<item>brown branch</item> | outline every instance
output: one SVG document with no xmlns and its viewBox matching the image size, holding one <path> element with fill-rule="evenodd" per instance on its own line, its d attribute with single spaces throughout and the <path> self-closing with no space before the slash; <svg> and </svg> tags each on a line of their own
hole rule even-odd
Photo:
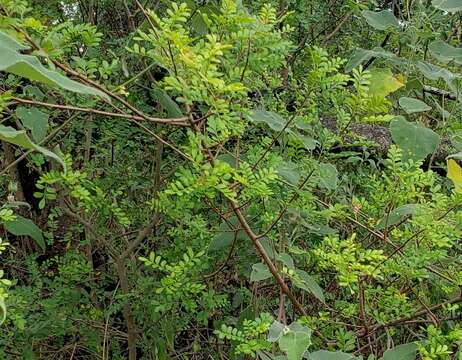
<svg viewBox="0 0 462 360">
<path fill-rule="evenodd" d="M 68 110 L 80 112 L 88 113 L 110 117 L 123 118 L 130 120 L 134 120 L 141 121 L 145 120 L 151 122 L 161 124 L 169 124 L 177 126 L 190 126 L 185 122 L 188 118 L 187 117 L 167 119 L 160 118 L 147 116 L 132 115 L 124 113 L 114 113 L 91 108 L 85 108 L 67 105 L 55 104 L 25 99 L 13 97 L 13 102 L 11 102 L 7 105 L 12 105 L 18 103 L 39 106 L 58 109 L 63 110 Z"/>
</svg>

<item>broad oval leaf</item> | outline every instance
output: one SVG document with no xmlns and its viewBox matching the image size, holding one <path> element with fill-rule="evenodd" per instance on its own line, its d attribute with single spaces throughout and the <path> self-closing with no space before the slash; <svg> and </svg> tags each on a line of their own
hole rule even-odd
<svg viewBox="0 0 462 360">
<path fill-rule="evenodd" d="M 392 226 L 397 224 L 402 221 L 405 216 L 415 215 L 416 212 L 419 205 L 417 204 L 405 204 L 393 210 L 387 215 L 382 218 L 377 226 L 377 229 L 383 229 L 387 226 Z"/>
<path fill-rule="evenodd" d="M 462 64 L 462 48 L 456 48 L 448 44 L 441 40 L 436 40 L 429 44 L 428 49 L 439 61 L 444 62 L 454 61 L 458 64 Z"/>
<path fill-rule="evenodd" d="M 399 104 L 404 111 L 409 114 L 428 111 L 432 109 L 431 107 L 421 100 L 407 97 L 401 97 L 399 100 Z"/>
<path fill-rule="evenodd" d="M 250 277 L 250 282 L 261 281 L 270 278 L 272 275 L 267 266 L 263 263 L 257 263 L 252 266 L 252 271 Z"/>
<path fill-rule="evenodd" d="M 46 136 L 48 128 L 48 114 L 45 113 L 34 107 L 27 107 L 21 106 L 16 109 L 16 115 L 21 121 L 24 127 L 31 130 L 33 139 L 38 142 L 41 142 Z"/>
<path fill-rule="evenodd" d="M 46 245 L 43 236 L 41 229 L 31 220 L 18 215 L 16 215 L 16 219 L 12 221 L 5 222 L 4 225 L 6 230 L 12 234 L 16 236 L 29 236 L 36 241 L 42 250 L 45 250 Z"/>
<path fill-rule="evenodd" d="M 375 68 L 370 71 L 371 74 L 369 90 L 369 94 L 373 96 L 385 97 L 399 89 L 404 86 L 404 82 L 392 73 L 391 69 L 387 68 Z"/>
<path fill-rule="evenodd" d="M 340 351 L 336 352 L 332 352 L 325 350 L 321 350 L 319 351 L 313 352 L 309 354 L 307 358 L 310 360 L 355 360 L 356 358 L 354 355 L 348 354 Z"/>
<path fill-rule="evenodd" d="M 261 122 L 267 124 L 272 130 L 277 131 L 281 131 L 283 130 L 285 125 L 286 125 L 286 121 L 279 115 L 276 113 L 269 111 L 259 110 L 255 110 L 250 114 L 250 119 L 256 122 Z"/>
<path fill-rule="evenodd" d="M 456 12 L 462 10 L 462 0 L 432 0 L 432 5 L 438 9 L 441 10 L 449 12 Z"/>
<path fill-rule="evenodd" d="M 0 71 L 4 71 L 10 73 L 49 85 L 61 88 L 72 92 L 103 97 L 109 100 L 108 96 L 100 90 L 87 86 L 72 80 L 54 71 L 48 69 L 34 56 L 21 54 L 17 51 L 28 49 L 4 32 L 0 32 Z"/>
<path fill-rule="evenodd" d="M 305 327 L 300 326 L 295 330 L 291 330 L 283 335 L 278 342 L 280 349 L 286 353 L 288 360 L 300 360 L 303 356 L 305 352 L 311 344 L 311 330 Z"/>
<path fill-rule="evenodd" d="M 325 299 L 324 294 L 322 289 L 313 278 L 312 276 L 311 276 L 306 272 L 302 270 L 296 270 L 297 275 L 300 277 L 301 281 L 295 281 L 294 279 L 294 285 L 306 291 L 307 291 L 313 295 L 319 300 L 322 302 L 325 302 Z"/>
<path fill-rule="evenodd" d="M 367 10 L 363 10 L 362 15 L 366 20 L 368 24 L 376 29 L 381 30 L 386 30 L 391 27 L 394 28 L 399 28 L 399 23 L 397 19 L 392 12 L 387 10 L 383 10 L 378 12 Z"/>
<path fill-rule="evenodd" d="M 16 145 L 28 149 L 32 149 L 40 152 L 44 155 L 48 157 L 52 158 L 58 161 L 62 165 L 65 171 L 65 164 L 63 160 L 59 156 L 52 152 L 32 142 L 27 135 L 25 130 L 21 130 L 19 131 L 11 127 L 0 125 L 0 140 L 2 140 Z"/>
<path fill-rule="evenodd" d="M 336 168 L 333 164 L 327 163 L 321 163 L 318 168 L 317 175 L 319 181 L 318 185 L 323 188 L 330 190 L 334 190 L 337 188 L 338 178 L 338 172 Z"/>
<path fill-rule="evenodd" d="M 417 351 L 418 349 L 417 345 L 414 343 L 407 343 L 409 344 L 405 344 L 399 345 L 393 348 L 386 351 L 385 352 L 383 357 L 382 360 L 415 360 Z"/>
<path fill-rule="evenodd" d="M 390 132 L 393 140 L 403 151 L 403 158 L 405 159 L 422 160 L 435 151 L 440 141 L 439 135 L 422 125 L 417 123 L 412 123 L 405 120 L 404 117 L 400 116 L 391 122 L 390 127 Z"/>
<path fill-rule="evenodd" d="M 455 191 L 459 193 L 462 193 L 462 169 L 454 159 L 449 159 L 447 163 L 448 165 L 447 177 L 452 181 L 455 187 Z"/>
</svg>

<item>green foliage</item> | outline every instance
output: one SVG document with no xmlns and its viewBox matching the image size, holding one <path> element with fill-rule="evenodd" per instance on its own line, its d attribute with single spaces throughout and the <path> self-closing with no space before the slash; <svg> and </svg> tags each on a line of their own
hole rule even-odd
<svg viewBox="0 0 462 360">
<path fill-rule="evenodd" d="M 72 1 L 0 0 L 0 149 L 3 162 L 0 172 L 1 267 L 0 272 L 0 359 L 229 359 L 300 360 L 395 359 L 456 360 L 461 356 L 460 302 L 462 213 L 461 118 L 460 0 L 406 1 L 321 1 L 309 0 L 265 1 L 163 1 L 153 4 L 131 0 Z"/>
</svg>

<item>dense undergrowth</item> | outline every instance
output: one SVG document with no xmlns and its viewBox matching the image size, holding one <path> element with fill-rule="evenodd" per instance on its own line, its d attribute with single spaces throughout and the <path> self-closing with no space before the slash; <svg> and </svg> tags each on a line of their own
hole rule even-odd
<svg viewBox="0 0 462 360">
<path fill-rule="evenodd" d="M 221 1 L 55 0 L 0 0 L 0 132 L 2 163 L 0 170 L 0 359 L 160 359 L 413 360 L 462 359 L 462 273 L 461 268 L 462 202 L 462 79 L 462 0 L 337 0 Z"/>
</svg>

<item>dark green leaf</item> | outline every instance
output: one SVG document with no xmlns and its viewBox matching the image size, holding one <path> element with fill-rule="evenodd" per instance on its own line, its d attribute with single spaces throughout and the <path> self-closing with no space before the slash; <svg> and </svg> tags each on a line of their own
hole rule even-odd
<svg viewBox="0 0 462 360">
<path fill-rule="evenodd" d="M 42 232 L 38 226 L 32 221 L 21 216 L 17 215 L 15 220 L 7 222 L 4 224 L 7 231 L 16 236 L 29 236 L 35 240 L 42 250 L 45 250 L 45 243 Z"/>
</svg>

